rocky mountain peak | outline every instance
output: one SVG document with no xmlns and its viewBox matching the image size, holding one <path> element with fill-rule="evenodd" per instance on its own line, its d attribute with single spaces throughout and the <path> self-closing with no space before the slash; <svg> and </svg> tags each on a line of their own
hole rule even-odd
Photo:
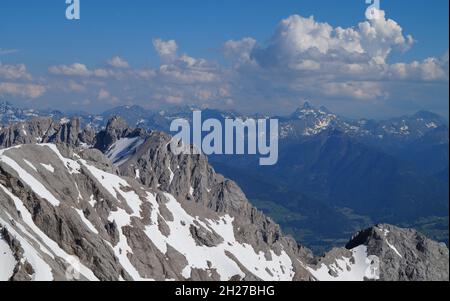
<svg viewBox="0 0 450 301">
<path fill-rule="evenodd" d="M 313 109 L 313 106 L 307 101 L 306 100 L 301 108 L 304 109 Z"/>
<path fill-rule="evenodd" d="M 127 123 L 122 117 L 118 116 L 113 116 L 108 120 L 106 128 L 107 131 L 123 131 L 129 129 L 129 127 Z"/>
<path fill-rule="evenodd" d="M 12 107 L 11 103 L 7 102 L 9 101 L 4 100 L 0 100 L 0 112 L 4 113 L 5 112 L 11 108 Z"/>
<path fill-rule="evenodd" d="M 380 224 L 364 230 L 355 235 L 346 246 L 347 249 L 352 249 L 358 246 L 363 245 L 367 247 L 367 253 L 389 259 L 380 262 L 380 271 L 383 276 L 384 280 L 423 280 L 428 278 L 432 274 L 440 280 L 444 280 L 448 279 L 449 268 L 447 259 L 449 256 L 449 251 L 445 244 L 432 241 L 422 234 L 412 229 L 402 229 L 392 225 L 384 224 Z"/>
<path fill-rule="evenodd" d="M 138 137 L 145 134 L 145 130 L 137 128 L 138 129 L 133 129 L 129 127 L 126 121 L 122 118 L 118 116 L 114 116 L 108 120 L 106 128 L 98 133 L 94 147 L 104 152 L 105 152 L 116 142 L 122 138 L 133 138 Z"/>
<path fill-rule="evenodd" d="M 429 111 L 422 110 L 418 112 L 412 116 L 416 118 L 421 118 L 431 120 L 440 120 L 443 118 L 438 115 L 434 113 Z"/>
<path fill-rule="evenodd" d="M 293 116 L 297 117 L 304 114 L 309 111 L 314 110 L 314 108 L 310 103 L 306 101 L 304 104 L 297 108 L 292 115 Z"/>
</svg>

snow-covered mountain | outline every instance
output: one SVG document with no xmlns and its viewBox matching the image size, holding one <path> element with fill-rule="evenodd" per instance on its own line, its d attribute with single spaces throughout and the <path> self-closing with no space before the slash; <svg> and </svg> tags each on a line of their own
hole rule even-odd
<svg viewBox="0 0 450 301">
<path fill-rule="evenodd" d="M 279 162 L 275 167 L 262 170 L 254 156 L 210 156 L 209 161 L 217 171 L 238 182 L 249 198 L 298 240 L 304 242 L 318 254 L 334 246 L 342 245 L 351 233 L 379 221 L 419 228 L 438 241 L 448 242 L 448 136 L 448 123 L 437 115 L 427 112 L 386 120 L 352 120 L 333 113 L 323 107 L 316 108 L 307 103 L 288 116 L 279 117 L 280 123 Z M 133 127 L 143 128 L 136 133 L 125 124 L 115 124 L 138 145 L 147 131 L 158 130 L 168 133 L 172 119 L 179 118 L 192 119 L 192 107 L 178 107 L 157 111 L 150 111 L 137 106 L 122 106 L 100 114 L 71 113 L 52 118 L 48 114 L 33 112 L 47 120 L 43 123 L 29 122 L 16 123 L 0 130 L 0 145 L 6 148 L 18 143 L 73 141 L 78 138 L 78 132 L 83 132 L 81 144 L 99 149 L 117 163 L 135 149 L 126 143 L 109 150 L 112 135 L 102 137 L 96 134 L 106 128 L 112 117 L 119 116 Z M 202 119 L 215 118 L 224 122 L 227 117 L 244 119 L 248 117 L 237 113 L 206 109 L 202 111 Z M 323 220 L 334 220 L 338 223 L 332 229 L 325 224 Z M 70 122 L 75 116 L 80 116 L 77 126 Z M 36 137 L 25 134 L 37 131 Z"/>
<path fill-rule="evenodd" d="M 1 124 L 8 124 L 13 122 L 24 121 L 33 117 L 35 117 L 39 116 L 39 114 L 35 112 L 37 111 L 31 109 L 29 110 L 25 110 L 19 109 L 13 106 L 9 103 L 5 101 L 0 101 L 0 120 Z"/>
<path fill-rule="evenodd" d="M 302 107 L 298 108 L 294 113 L 286 117 L 281 117 L 280 137 L 283 139 L 291 139 L 297 137 L 318 135 L 322 132 L 334 128 L 341 128 L 345 126 L 349 128 L 351 126 L 344 123 L 338 116 L 328 111 L 326 108 L 322 107 L 318 109 L 313 108 L 309 103 L 305 103 Z"/>
<path fill-rule="evenodd" d="M 301 137 L 307 137 L 317 135 L 328 130 L 337 130 L 352 137 L 358 138 L 375 143 L 388 143 L 393 140 L 410 141 L 423 137 L 432 130 L 442 127 L 448 127 L 446 121 L 441 117 L 433 113 L 425 111 L 421 111 L 413 115 L 394 118 L 386 120 L 376 120 L 360 119 L 354 120 L 342 117 L 332 113 L 324 107 L 319 108 L 315 108 L 308 103 L 306 103 L 289 116 L 280 118 L 281 122 L 281 127 L 280 134 L 282 139 L 295 139 Z"/>
<path fill-rule="evenodd" d="M 355 236 L 345 248 L 335 249 L 321 258 L 315 258 L 310 251 L 283 234 L 278 226 L 249 203 L 237 184 L 214 172 L 205 156 L 174 155 L 170 150 L 171 137 L 163 133 L 129 128 L 120 118 L 113 118 L 100 133 L 81 129 L 79 120 L 73 120 L 63 124 L 46 119 L 34 120 L 31 124 L 23 123 L 1 131 L 9 133 L 15 132 L 12 128 L 26 129 L 1 144 L 7 146 L 0 153 L 0 280 L 69 280 L 73 278 L 87 280 L 369 280 L 448 280 L 448 250 L 446 246 L 432 241 L 412 230 L 404 230 L 386 225 L 371 228 Z"/>
<path fill-rule="evenodd" d="M 338 130 L 351 136 L 379 143 L 386 142 L 396 139 L 411 141 L 417 139 L 438 128 L 448 128 L 448 123 L 441 116 L 425 111 L 420 111 L 413 115 L 393 118 L 385 120 L 355 119 L 346 118 L 333 113 L 324 107 L 317 108 L 306 102 L 293 113 L 287 116 L 273 116 L 281 120 L 280 133 L 281 139 L 293 139 L 314 136 L 328 130 Z M 169 109 L 157 111 L 148 110 L 138 106 L 120 106 L 106 111 L 100 114 L 90 114 L 81 112 L 75 113 L 64 113 L 57 111 L 50 112 L 33 109 L 20 109 L 5 101 L 0 101 L 0 124 L 6 125 L 10 123 L 28 120 L 35 117 L 50 117 L 54 119 L 68 120 L 74 117 L 80 118 L 81 124 L 99 130 L 105 127 L 109 119 L 118 115 L 131 125 L 142 128 L 162 130 L 168 132 L 170 127 L 170 123 L 173 119 L 182 118 L 192 121 L 192 111 L 200 108 L 188 107 L 174 107 Z M 257 116 L 243 115 L 230 111 L 223 111 L 212 109 L 202 109 L 203 119 L 214 118 L 221 120 L 238 117 L 244 119 Z"/>
<path fill-rule="evenodd" d="M 18 108 L 14 106 L 10 103 L 4 100 L 0 100 L 0 125 L 7 125 L 13 123 L 24 121 L 37 117 L 49 117 L 57 119 L 61 118 L 65 115 L 58 111 L 53 111 L 49 112 L 45 111 L 41 111 L 34 109 L 24 109 Z"/>
</svg>

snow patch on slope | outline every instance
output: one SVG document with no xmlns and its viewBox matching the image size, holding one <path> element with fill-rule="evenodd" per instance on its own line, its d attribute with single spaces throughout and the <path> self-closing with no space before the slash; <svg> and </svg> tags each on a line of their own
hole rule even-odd
<svg viewBox="0 0 450 301">
<path fill-rule="evenodd" d="M 401 254 L 394 245 L 390 244 L 388 240 L 388 236 L 390 232 L 388 229 L 383 229 L 381 228 L 380 230 L 383 234 L 386 242 L 390 249 L 392 249 L 396 254 L 397 255 L 401 258 L 403 258 L 403 256 Z"/>
<path fill-rule="evenodd" d="M 49 202 L 54 206 L 59 206 L 60 201 L 53 196 L 51 192 L 48 191 L 44 185 L 43 185 L 31 175 L 12 159 L 3 154 L 0 154 L 0 161 L 6 164 L 16 171 L 20 179 L 21 179 L 40 197 L 47 200 Z"/>
<path fill-rule="evenodd" d="M 94 207 L 95 209 L 95 206 L 97 202 L 94 197 L 94 195 L 91 195 L 90 198 L 89 203 L 93 209 Z"/>
<path fill-rule="evenodd" d="M 36 172 L 37 172 L 37 170 L 35 166 L 30 162 L 28 160 L 24 159 L 24 162 Z"/>
<path fill-rule="evenodd" d="M 48 251 L 45 252 L 53 258 L 56 256 L 66 261 L 71 256 L 65 252 L 59 245 L 38 228 L 34 222 L 30 213 L 21 200 L 2 185 L 0 183 L 0 187 L 13 201 L 17 210 L 21 213 L 22 220 L 25 224 L 35 235 L 31 236 L 34 237 L 39 238 L 41 247 L 44 244 L 47 249 L 51 251 L 50 255 Z M 97 278 L 90 269 L 81 264 L 77 267 L 73 268 L 78 271 L 89 280 L 98 280 Z M 31 253 L 33 259 L 37 253 L 35 250 Z M 18 238 L 16 233 L 16 238 Z"/>
<path fill-rule="evenodd" d="M 48 147 L 49 148 L 57 155 L 59 159 L 63 162 L 70 174 L 79 174 L 81 170 L 81 167 L 79 163 L 73 160 L 65 158 L 60 152 L 55 144 L 39 144 L 39 145 Z"/>
<path fill-rule="evenodd" d="M 166 193 L 165 195 L 168 202 L 165 204 L 168 210 L 172 213 L 174 220 L 170 221 L 164 220 L 170 229 L 170 234 L 166 237 L 159 231 L 158 224 L 158 216 L 163 219 L 159 212 L 159 205 L 154 197 L 149 197 L 148 201 L 152 204 L 151 225 L 146 227 L 146 234 L 154 243 L 157 248 L 164 254 L 167 252 L 167 246 L 169 245 L 177 250 L 186 257 L 188 264 L 183 271 L 183 275 L 186 279 L 190 277 L 192 269 L 215 270 L 220 275 L 221 279 L 225 281 L 236 275 L 238 275 L 244 278 L 245 274 L 236 262 L 227 255 L 227 252 L 233 255 L 239 262 L 243 266 L 250 272 L 263 280 L 292 280 L 294 274 L 291 259 L 283 250 L 279 256 L 271 251 L 272 260 L 268 260 L 263 252 L 256 253 L 251 245 L 239 243 L 235 238 L 233 224 L 233 218 L 228 215 L 224 216 L 218 221 L 211 220 L 201 221 L 198 217 L 193 217 L 186 212 L 172 195 Z M 198 227 L 198 225 L 210 232 L 214 231 L 225 240 L 215 247 L 199 246 L 191 235 L 190 230 L 191 226 Z"/>
<path fill-rule="evenodd" d="M 15 266 L 17 263 L 9 246 L 3 239 L 1 233 L 0 235 L 0 281 L 7 281 L 10 279 L 13 274 Z"/>
<path fill-rule="evenodd" d="M 54 168 L 51 164 L 45 164 L 41 163 L 41 167 L 42 166 L 47 170 L 52 173 L 53 173 L 55 169 Z"/>
<path fill-rule="evenodd" d="M 133 191 L 128 183 L 123 179 L 118 176 L 105 172 L 89 164 L 85 160 L 80 160 L 82 163 L 97 180 L 110 194 L 120 202 L 122 202 L 120 197 L 124 200 L 126 205 L 130 207 L 135 215 L 136 216 L 140 216 L 140 207 L 142 203 L 139 196 Z M 124 189 L 130 190 L 125 192 Z"/>
<path fill-rule="evenodd" d="M 12 226 L 1 218 L 0 219 L 0 224 L 7 228 L 8 232 L 16 238 L 19 242 L 24 252 L 23 256 L 29 264 L 33 267 L 34 273 L 31 278 L 36 281 L 53 281 L 53 276 L 51 268 L 42 258 L 42 256 L 24 237 L 14 230 Z"/>
<path fill-rule="evenodd" d="M 119 166 L 126 162 L 128 158 L 138 147 L 144 143 L 144 139 L 138 137 L 133 138 L 123 138 L 114 143 L 106 153 L 106 156 L 112 161 L 114 165 Z"/>
<path fill-rule="evenodd" d="M 403 258 L 403 257 L 399 251 L 397 250 L 395 246 L 391 244 L 386 240 L 386 242 L 388 245 L 396 254 L 397 255 L 401 258 Z"/>
<path fill-rule="evenodd" d="M 119 241 L 116 246 L 110 246 L 114 251 L 116 257 L 118 258 L 121 265 L 132 278 L 136 281 L 143 280 L 139 273 L 129 260 L 128 255 L 133 253 L 132 250 L 127 241 L 127 239 L 123 232 L 123 227 L 131 225 L 131 216 L 124 210 L 119 208 L 117 211 L 111 213 L 108 219 L 111 222 L 115 222 L 119 233 Z"/>
<path fill-rule="evenodd" d="M 367 253 L 367 246 L 361 245 L 351 250 L 353 259 L 344 257 L 336 259 L 334 263 L 328 266 L 323 264 L 316 270 L 310 267 L 306 267 L 309 272 L 319 281 L 363 281 L 366 279 L 364 278 L 376 280 L 379 278 L 371 273 L 371 262 L 372 262 Z"/>
<path fill-rule="evenodd" d="M 99 234 L 98 230 L 95 227 L 85 216 L 82 210 L 74 208 L 77 213 L 85 225 L 87 226 L 90 231 L 96 234 Z"/>
<path fill-rule="evenodd" d="M 109 222 L 115 222 L 119 233 L 119 241 L 114 247 L 109 243 L 120 263 L 127 273 L 131 276 L 134 281 L 154 280 L 143 278 L 129 260 L 128 255 L 133 253 L 132 249 L 129 245 L 126 237 L 123 232 L 123 227 L 131 226 L 131 219 L 134 217 L 141 218 L 141 206 L 142 202 L 139 196 L 132 190 L 124 191 L 124 189 L 131 188 L 125 180 L 115 175 L 107 173 L 91 165 L 81 159 L 82 163 L 90 172 L 117 201 L 128 207 L 132 210 L 131 214 L 119 207 L 116 211 L 111 212 L 108 218 Z M 94 202 L 94 197 L 91 195 L 91 201 Z"/>
<path fill-rule="evenodd" d="M 173 181 L 174 175 L 174 173 L 171 168 L 169 164 L 168 168 L 169 172 L 169 183 L 170 185 Z"/>
</svg>

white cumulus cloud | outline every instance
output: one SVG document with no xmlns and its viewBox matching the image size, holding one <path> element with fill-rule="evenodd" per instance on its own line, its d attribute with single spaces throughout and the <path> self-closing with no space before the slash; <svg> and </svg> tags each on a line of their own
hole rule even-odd
<svg viewBox="0 0 450 301">
<path fill-rule="evenodd" d="M 30 80 L 31 79 L 31 75 L 27 72 L 27 68 L 24 64 L 12 65 L 3 65 L 0 61 L 0 78 L 3 78 L 11 80 L 24 79 Z"/>
<path fill-rule="evenodd" d="M 111 67 L 116 68 L 120 68 L 125 69 L 130 68 L 130 67 L 129 63 L 120 57 L 118 56 L 116 56 L 107 61 L 107 64 Z"/>
<path fill-rule="evenodd" d="M 90 76 L 93 74 L 92 73 L 85 64 L 77 63 L 75 63 L 71 65 L 66 65 L 52 66 L 49 68 L 49 72 L 56 75 L 77 76 Z"/>
<path fill-rule="evenodd" d="M 46 87 L 42 85 L 36 84 L 26 84 L 18 83 L 4 82 L 0 82 L 0 95 L 8 95 L 17 97 L 24 98 L 34 99 L 39 97 L 46 92 Z"/>
<path fill-rule="evenodd" d="M 166 61 L 170 61 L 174 60 L 177 56 L 178 45 L 177 44 L 175 40 L 171 40 L 165 41 L 161 39 L 158 38 L 153 40 L 153 45 L 158 54 L 161 58 L 162 60 Z"/>
</svg>

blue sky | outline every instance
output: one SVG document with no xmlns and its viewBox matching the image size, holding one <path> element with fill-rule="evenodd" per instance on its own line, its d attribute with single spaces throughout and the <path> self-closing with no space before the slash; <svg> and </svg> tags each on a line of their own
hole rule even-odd
<svg viewBox="0 0 450 301">
<path fill-rule="evenodd" d="M 386 71 L 390 78 L 374 76 L 360 84 L 354 84 L 360 80 L 338 72 L 333 80 L 319 79 L 324 84 L 316 90 L 328 89 L 337 93 L 320 94 L 299 87 L 298 83 L 307 72 L 280 72 L 299 61 L 311 63 L 310 57 L 305 57 L 304 47 L 298 44 L 298 53 L 287 52 L 276 45 L 277 31 L 294 30 L 293 37 L 302 41 L 301 29 L 306 23 L 291 18 L 284 29 L 279 23 L 294 15 L 307 18 L 313 14 L 316 23 L 326 23 L 333 28 L 357 28 L 358 24 L 365 21 L 364 13 L 367 6 L 363 0 L 334 1 L 328 0 L 252 0 L 242 1 L 194 0 L 190 1 L 100 0 L 93 1 L 81 0 L 81 21 L 69 21 L 65 19 L 65 0 L 27 1 L 2 0 L 0 6 L 0 61 L 3 67 L 24 65 L 29 76 L 0 78 L 4 83 L 0 96 L 20 105 L 43 107 L 55 106 L 62 109 L 102 110 L 115 105 L 134 103 L 150 107 L 188 103 L 248 110 L 259 102 L 262 111 L 290 111 L 304 99 L 339 109 L 351 116 L 385 116 L 411 112 L 418 109 L 429 109 L 448 116 L 448 105 L 443 102 L 448 96 L 448 71 L 442 76 L 402 75 L 402 80 L 393 88 L 391 71 Z M 403 38 L 410 34 L 415 41 L 410 45 L 390 45 L 403 47 L 400 51 L 393 50 L 383 57 L 383 64 L 421 62 L 430 57 L 442 60 L 442 56 L 448 53 L 448 0 L 423 1 L 381 0 L 381 9 L 386 12 L 386 19 L 393 19 L 401 28 Z M 149 76 L 138 85 L 135 79 L 124 77 L 112 79 L 105 77 L 69 75 L 62 70 L 50 72 L 51 66 L 70 66 L 75 63 L 83 65 L 88 69 L 105 68 L 107 61 L 116 56 L 127 62 L 132 70 L 158 71 L 165 64 L 171 72 L 170 77 L 155 75 Z M 248 36 L 258 45 L 247 49 L 253 64 L 261 65 L 258 69 L 224 56 L 224 46 L 227 41 L 240 41 Z M 154 39 L 177 42 L 177 57 L 165 62 L 154 45 Z M 15 90 L 18 84 L 39 85 L 45 86 L 45 92 L 26 95 Z M 80 88 L 77 96 L 61 86 L 69 83 Z M 290 60 L 280 60 L 273 65 L 273 58 L 281 55 L 290 56 Z M 360 94 L 374 88 L 375 98 L 365 97 Z M 182 58 L 183 53 L 197 61 L 192 65 Z M 185 80 L 191 76 L 193 71 L 199 80 Z M 199 72 L 212 71 L 207 77 L 201 77 Z M 360 51 L 377 48 L 364 42 L 366 48 Z M 272 58 L 270 68 L 261 68 Z M 183 82 L 177 82 L 179 75 L 185 75 Z M 423 100 L 423 96 L 431 94 L 433 99 Z M 323 56 L 319 63 L 326 64 L 327 57 Z M 403 91 L 416 94 L 406 98 Z M 283 46 L 297 41 L 282 41 Z M 416 89 L 412 92 L 407 85 L 413 85 Z M 306 34 L 318 38 L 313 31 Z M 227 87 L 220 86 L 219 82 L 227 83 Z M 164 93 L 168 94 L 169 101 L 164 99 Z M 266 83 L 278 82 L 271 86 Z M 64 103 L 60 98 L 68 98 Z M 275 54 L 270 51 L 282 51 Z"/>
</svg>

